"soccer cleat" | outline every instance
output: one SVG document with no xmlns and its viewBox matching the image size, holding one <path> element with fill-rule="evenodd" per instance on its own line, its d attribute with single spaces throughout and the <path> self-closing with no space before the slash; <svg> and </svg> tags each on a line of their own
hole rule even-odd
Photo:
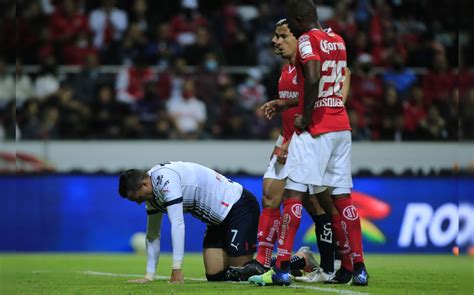
<svg viewBox="0 0 474 295">
<path fill-rule="evenodd" d="M 260 286 L 270 285 L 273 284 L 272 277 L 275 273 L 275 272 L 272 267 L 271 269 L 264 273 L 265 274 L 258 275 L 254 275 L 249 278 L 248 281 L 253 284 Z"/>
<path fill-rule="evenodd" d="M 239 276 L 234 275 L 234 273 L 229 269 L 231 268 L 227 269 L 226 273 L 225 274 L 225 280 L 228 281 L 240 282 L 241 280 Z"/>
<path fill-rule="evenodd" d="M 354 263 L 353 283 L 353 285 L 362 286 L 367 286 L 368 284 L 368 277 L 369 277 L 364 264 L 363 262 L 359 262 L 355 264 Z"/>
<path fill-rule="evenodd" d="M 306 272 L 312 272 L 316 269 L 319 268 L 319 264 L 314 257 L 313 253 L 310 251 L 309 247 L 305 246 L 302 246 L 295 254 L 296 256 L 303 257 L 305 260 L 305 264 L 306 264 L 303 270 Z"/>
<path fill-rule="evenodd" d="M 264 274 L 268 269 L 261 264 L 257 261 L 256 260 L 252 260 L 244 264 L 244 266 L 240 267 L 229 267 L 229 277 L 233 280 L 247 281 L 251 276 Z"/>
<path fill-rule="evenodd" d="M 351 285 L 353 277 L 353 273 L 343 267 L 341 267 L 335 274 L 333 277 L 326 281 L 325 280 L 325 284 L 342 284 Z"/>
<path fill-rule="evenodd" d="M 303 276 L 303 271 L 299 269 L 291 269 L 290 272 L 293 277 L 299 277 Z"/>
<path fill-rule="evenodd" d="M 265 273 L 261 275 L 256 275 L 252 276 L 247 280 L 251 283 L 259 286 L 274 285 L 287 286 L 291 284 L 291 276 L 288 272 L 284 272 L 275 268 L 271 268 L 270 270 Z"/>
<path fill-rule="evenodd" d="M 308 273 L 304 276 L 300 277 L 295 277 L 296 281 L 312 283 L 323 282 L 325 282 L 332 278 L 333 274 L 324 272 L 322 268 L 318 268 L 313 271 Z"/>
</svg>

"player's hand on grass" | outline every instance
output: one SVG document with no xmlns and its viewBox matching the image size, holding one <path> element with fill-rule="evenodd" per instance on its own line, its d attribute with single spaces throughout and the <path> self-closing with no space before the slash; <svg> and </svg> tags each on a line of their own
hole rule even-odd
<svg viewBox="0 0 474 295">
<path fill-rule="evenodd" d="M 171 274 L 170 283 L 180 283 L 178 284 L 184 283 L 184 277 L 181 269 L 173 269 Z"/>
<path fill-rule="evenodd" d="M 127 283 L 141 284 L 145 284 L 153 282 L 152 281 L 146 278 L 138 278 L 140 279 L 136 279 L 128 280 Z"/>
</svg>

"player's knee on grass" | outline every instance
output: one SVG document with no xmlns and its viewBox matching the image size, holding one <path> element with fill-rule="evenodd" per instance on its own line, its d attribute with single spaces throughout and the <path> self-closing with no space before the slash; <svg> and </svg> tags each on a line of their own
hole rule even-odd
<svg viewBox="0 0 474 295">
<path fill-rule="evenodd" d="M 208 281 L 226 281 L 227 279 L 227 274 L 226 276 L 227 270 L 223 270 L 215 274 L 207 274 L 206 272 L 206 277 Z"/>
</svg>

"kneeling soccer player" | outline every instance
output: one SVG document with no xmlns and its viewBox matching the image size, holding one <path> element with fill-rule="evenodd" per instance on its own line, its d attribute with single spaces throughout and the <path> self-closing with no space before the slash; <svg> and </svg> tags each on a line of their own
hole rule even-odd
<svg viewBox="0 0 474 295">
<path fill-rule="evenodd" d="M 167 162 L 155 166 L 146 172 L 141 170 L 135 169 L 128 170 L 121 174 L 119 182 L 119 192 L 122 197 L 139 204 L 146 201 L 148 215 L 146 244 L 147 252 L 146 274 L 144 278 L 128 281 L 134 283 L 148 283 L 153 280 L 160 253 L 160 230 L 163 213 L 167 213 L 171 224 L 171 228 L 173 255 L 171 282 L 182 283 L 184 279 L 182 269 L 184 254 L 185 228 L 183 213 L 190 213 L 195 217 L 207 224 L 206 232 L 203 243 L 203 254 L 207 281 L 222 281 L 229 280 L 228 270 L 229 266 L 241 266 L 252 259 L 256 249 L 257 227 L 260 212 L 258 203 L 255 197 L 238 183 L 232 181 L 215 171 L 199 164 L 187 162 Z"/>
</svg>

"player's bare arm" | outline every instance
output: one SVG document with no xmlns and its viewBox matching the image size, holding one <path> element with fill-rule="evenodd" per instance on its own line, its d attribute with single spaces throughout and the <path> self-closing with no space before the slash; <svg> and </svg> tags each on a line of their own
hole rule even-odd
<svg viewBox="0 0 474 295">
<path fill-rule="evenodd" d="M 349 68 L 347 67 L 345 67 L 345 76 L 343 84 L 343 88 L 342 91 L 343 95 L 342 99 L 344 104 L 346 102 L 350 87 L 350 82 L 351 72 Z"/>
<path fill-rule="evenodd" d="M 281 99 L 276 99 L 268 102 L 261 106 L 261 110 L 263 110 L 265 115 L 268 120 L 271 120 L 276 114 L 286 110 L 292 107 L 296 107 L 298 104 L 298 98 L 289 99 L 285 100 Z M 343 102 L 346 102 L 350 87 L 350 83 L 351 71 L 347 66 L 345 69 L 345 78 L 343 84 Z"/>
<path fill-rule="evenodd" d="M 265 117 L 269 120 L 273 118 L 276 114 L 284 111 L 292 107 L 296 107 L 298 104 L 298 98 L 294 98 L 292 99 L 276 99 L 268 102 L 261 106 L 261 110 L 264 111 Z"/>
<path fill-rule="evenodd" d="M 303 115 L 295 115 L 295 128 L 301 130 L 305 130 L 311 122 L 312 118 L 312 114 L 314 107 L 315 102 L 318 95 L 319 83 L 321 75 L 321 65 L 319 61 L 315 60 L 311 60 L 303 64 L 304 84 Z"/>
</svg>

